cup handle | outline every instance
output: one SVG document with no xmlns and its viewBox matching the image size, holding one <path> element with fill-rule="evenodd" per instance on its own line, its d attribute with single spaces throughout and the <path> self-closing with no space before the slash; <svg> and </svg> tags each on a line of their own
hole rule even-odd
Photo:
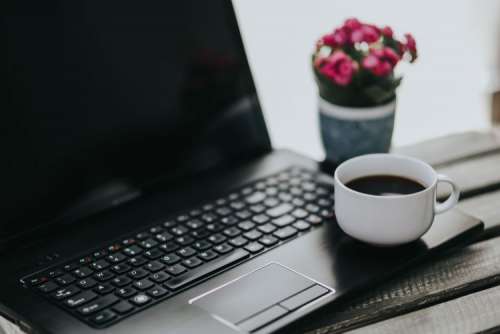
<svg viewBox="0 0 500 334">
<path fill-rule="evenodd" d="M 437 183 L 442 182 L 450 184 L 452 188 L 452 192 L 448 199 L 442 203 L 435 203 L 435 214 L 439 214 L 444 212 L 454 207 L 458 202 L 460 195 L 460 190 L 457 184 L 451 179 L 447 176 L 442 174 L 438 174 L 437 177 Z"/>
</svg>

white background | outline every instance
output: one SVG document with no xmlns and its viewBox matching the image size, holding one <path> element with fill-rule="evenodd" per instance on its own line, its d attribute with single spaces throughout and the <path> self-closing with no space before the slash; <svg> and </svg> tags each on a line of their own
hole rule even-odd
<svg viewBox="0 0 500 334">
<path fill-rule="evenodd" d="M 234 2 L 251 66 L 274 146 L 291 148 L 318 158 L 324 157 L 318 132 L 316 103 L 317 95 L 309 61 L 315 42 L 321 35 L 330 31 L 348 17 L 354 16 L 377 25 L 391 25 L 398 36 L 410 31 L 416 38 L 420 57 L 414 65 L 399 68 L 405 75 L 398 92 L 398 103 L 396 125 L 393 141 L 394 145 L 401 145 L 457 131 L 486 128 L 490 123 L 489 94 L 500 70 L 500 0 L 459 0 L 433 1 L 345 0 L 341 1 L 325 0 L 234 0 Z"/>
</svg>

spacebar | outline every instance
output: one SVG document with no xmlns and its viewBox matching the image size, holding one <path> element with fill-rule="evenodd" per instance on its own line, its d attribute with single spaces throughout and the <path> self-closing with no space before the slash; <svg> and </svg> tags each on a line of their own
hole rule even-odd
<svg viewBox="0 0 500 334">
<path fill-rule="evenodd" d="M 221 269 L 245 258 L 251 254 L 243 249 L 239 249 L 229 254 L 220 258 L 201 267 L 196 270 L 190 271 L 186 273 L 173 278 L 164 283 L 164 285 L 173 290 L 178 289 L 195 281 L 213 272 Z"/>
</svg>

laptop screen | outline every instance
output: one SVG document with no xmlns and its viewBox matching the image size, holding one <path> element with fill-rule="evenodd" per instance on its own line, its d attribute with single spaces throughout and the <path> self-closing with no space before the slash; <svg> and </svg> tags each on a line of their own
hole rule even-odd
<svg viewBox="0 0 500 334">
<path fill-rule="evenodd" d="M 125 184 L 139 189 L 159 177 L 184 176 L 229 163 L 269 149 L 269 141 L 231 5 L 230 0 L 192 1 L 69 1 L 57 0 L 20 2 L 12 0 L 2 14 L 2 33 L 7 47 L 2 51 L 5 73 L 1 75 L 8 93 L 0 102 L 0 144 L 2 159 L 0 167 L 0 240 L 54 221 L 89 194 L 107 184 Z"/>
</svg>

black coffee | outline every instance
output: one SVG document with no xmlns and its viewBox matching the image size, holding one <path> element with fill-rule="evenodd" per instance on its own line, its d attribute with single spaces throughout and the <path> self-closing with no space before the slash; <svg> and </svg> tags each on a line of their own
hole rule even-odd
<svg viewBox="0 0 500 334">
<path fill-rule="evenodd" d="M 347 183 L 346 186 L 356 191 L 367 194 L 380 196 L 401 195 L 416 193 L 425 189 L 425 187 L 416 181 L 406 178 L 397 176 L 385 175 L 375 175 L 371 176 L 368 176 L 355 179 Z"/>
</svg>

